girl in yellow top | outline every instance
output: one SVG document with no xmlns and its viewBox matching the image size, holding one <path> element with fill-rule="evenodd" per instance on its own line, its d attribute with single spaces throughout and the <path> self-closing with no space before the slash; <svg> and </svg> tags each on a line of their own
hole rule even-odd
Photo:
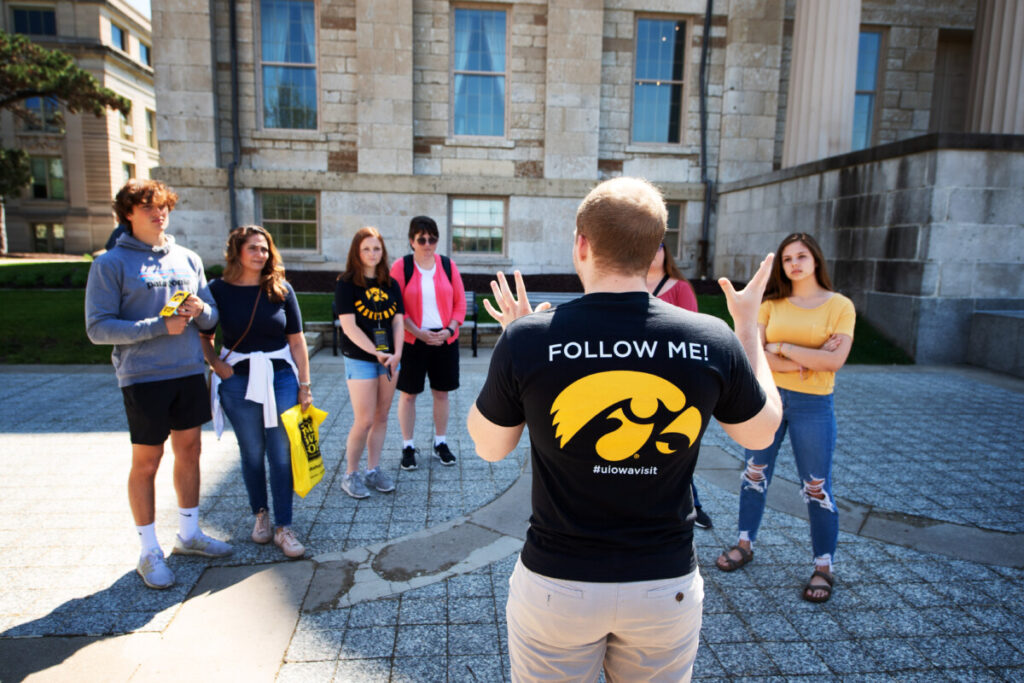
<svg viewBox="0 0 1024 683">
<path fill-rule="evenodd" d="M 771 276 L 759 314 L 759 327 L 762 343 L 783 403 L 784 417 L 770 448 L 745 452 L 746 466 L 741 482 L 738 543 L 718 557 L 717 567 L 724 571 L 736 570 L 753 560 L 753 545 L 761 521 L 778 451 L 788 428 L 803 492 L 808 508 L 815 568 L 801 595 L 810 602 L 824 602 L 830 598 L 833 584 L 832 567 L 838 536 L 838 516 L 832 492 L 831 472 L 836 433 L 833 399 L 834 373 L 844 365 L 852 346 L 855 317 L 854 304 L 846 297 L 833 291 L 822 250 L 810 234 L 796 233 L 787 236 L 778 247 Z"/>
</svg>

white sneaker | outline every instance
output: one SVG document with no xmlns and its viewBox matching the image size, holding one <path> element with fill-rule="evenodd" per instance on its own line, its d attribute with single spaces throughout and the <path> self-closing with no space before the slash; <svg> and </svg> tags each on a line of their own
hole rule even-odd
<svg viewBox="0 0 1024 683">
<path fill-rule="evenodd" d="M 274 543 L 281 549 L 285 556 L 292 558 L 302 557 L 305 552 L 305 548 L 298 540 L 290 527 L 277 527 L 273 537 Z"/>
<path fill-rule="evenodd" d="M 194 555 L 215 558 L 231 555 L 233 551 L 232 545 L 210 537 L 200 531 L 194 537 L 186 542 L 177 534 L 172 553 L 177 554 Z"/>
<path fill-rule="evenodd" d="M 146 586 L 155 589 L 165 589 L 171 587 L 175 581 L 174 574 L 166 564 L 162 552 L 153 550 L 141 555 L 136 570 Z"/>
<path fill-rule="evenodd" d="M 269 518 L 268 511 L 264 508 L 259 511 L 255 516 L 255 523 L 251 537 L 254 542 L 260 544 L 267 544 L 273 537 L 273 533 Z"/>
</svg>

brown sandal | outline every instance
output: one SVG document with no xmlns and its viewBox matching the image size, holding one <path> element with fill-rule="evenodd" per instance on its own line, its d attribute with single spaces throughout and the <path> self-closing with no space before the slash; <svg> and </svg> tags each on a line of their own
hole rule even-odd
<svg viewBox="0 0 1024 683">
<path fill-rule="evenodd" d="M 807 601 L 814 603 L 823 603 L 829 600 L 831 596 L 834 583 L 834 577 L 830 574 L 820 570 L 815 570 L 812 574 L 811 578 L 805 585 L 802 592 L 802 598 Z M 812 584 L 811 580 L 816 577 L 820 577 L 826 581 L 828 585 L 820 585 Z M 814 591 L 825 591 L 824 597 L 815 597 L 810 594 Z"/>
<path fill-rule="evenodd" d="M 748 550 L 738 545 L 735 545 L 723 552 L 719 559 L 723 558 L 727 564 L 727 568 L 722 566 L 717 561 L 715 564 L 718 569 L 724 572 L 731 572 L 741 568 L 752 561 L 754 555 L 752 550 Z M 734 550 L 738 550 L 740 554 L 740 559 L 736 560 L 730 557 L 728 553 Z"/>
</svg>

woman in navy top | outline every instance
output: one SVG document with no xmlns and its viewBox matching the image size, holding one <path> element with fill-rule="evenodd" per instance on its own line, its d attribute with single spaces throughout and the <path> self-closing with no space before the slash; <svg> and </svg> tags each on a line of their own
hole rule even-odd
<svg viewBox="0 0 1024 683">
<path fill-rule="evenodd" d="M 234 229 L 229 235 L 225 253 L 226 265 L 223 277 L 210 282 L 210 290 L 221 311 L 220 323 L 224 342 L 219 356 L 214 349 L 213 330 L 204 331 L 204 355 L 216 375 L 214 403 L 219 403 L 231 423 L 239 445 L 243 476 L 255 521 L 252 538 L 255 543 L 266 544 L 272 539 L 287 557 L 301 557 L 306 550 L 292 530 L 293 485 L 289 439 L 280 421 L 280 414 L 298 403 L 305 411 L 312 403 L 309 363 L 300 310 L 294 291 L 285 278 L 285 271 L 271 234 L 260 226 L 250 225 Z M 274 529 L 270 524 L 264 458 L 269 465 L 274 512 Z"/>
</svg>

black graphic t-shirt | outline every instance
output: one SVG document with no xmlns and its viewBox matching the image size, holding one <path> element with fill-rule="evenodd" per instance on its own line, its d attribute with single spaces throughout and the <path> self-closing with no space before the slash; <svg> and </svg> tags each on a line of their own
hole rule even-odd
<svg viewBox="0 0 1024 683">
<path fill-rule="evenodd" d="M 381 288 L 373 278 L 366 278 L 366 287 L 361 287 L 343 278 L 337 281 L 335 300 L 336 311 L 339 315 L 354 314 L 357 325 L 370 339 L 374 341 L 374 329 L 383 329 L 387 336 L 389 348 L 394 351 L 394 344 L 392 322 L 395 315 L 404 313 L 400 289 L 396 281 L 392 280 L 388 286 Z M 351 358 L 376 362 L 376 357 L 364 351 L 343 334 L 343 354 Z"/>
<path fill-rule="evenodd" d="M 511 427 L 526 422 L 531 442 L 533 472 L 532 517 L 521 559 L 529 569 L 552 578 L 597 582 L 624 582 L 661 579 L 684 575 L 696 569 L 692 532 L 693 508 L 690 486 L 700 440 L 712 416 L 727 424 L 747 421 L 760 411 L 766 400 L 737 338 L 722 320 L 674 307 L 643 292 L 590 294 L 546 312 L 527 316 L 509 325 L 494 349 L 488 376 L 476 404 L 482 415 L 495 424 Z"/>
</svg>

